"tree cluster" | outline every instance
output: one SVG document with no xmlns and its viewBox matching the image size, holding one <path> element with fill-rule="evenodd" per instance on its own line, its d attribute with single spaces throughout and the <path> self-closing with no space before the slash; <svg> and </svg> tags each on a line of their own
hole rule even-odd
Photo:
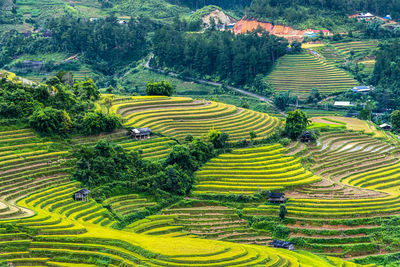
<svg viewBox="0 0 400 267">
<path fill-rule="evenodd" d="M 8 63 L 17 56 L 24 54 L 35 54 L 61 52 L 71 54 L 80 54 L 80 58 L 87 63 L 92 65 L 94 69 L 107 75 L 111 75 L 122 66 L 128 64 L 141 58 L 148 53 L 149 44 L 146 39 L 146 36 L 150 26 L 148 21 L 131 19 L 127 24 L 120 24 L 115 16 L 111 16 L 104 19 L 100 19 L 96 21 L 89 21 L 78 18 L 68 17 L 54 18 L 47 22 L 45 28 L 51 35 L 51 37 L 35 34 L 28 38 L 26 38 L 16 31 L 9 31 L 0 38 L 0 66 Z"/>
<path fill-rule="evenodd" d="M 94 190 L 96 197 L 107 197 L 117 192 L 109 192 L 108 188 L 113 187 L 108 185 L 114 185 L 116 190 L 124 191 L 127 187 L 129 191 L 144 192 L 148 192 L 154 194 L 165 192 L 175 195 L 185 195 L 189 193 L 194 183 L 194 178 L 193 173 L 204 163 L 212 157 L 216 155 L 212 145 L 195 137 L 192 141 L 182 145 L 175 145 L 167 158 L 163 161 L 151 161 L 142 158 L 138 152 L 134 151 L 129 152 L 125 150 L 120 146 L 104 140 L 99 141 L 95 146 L 81 146 L 75 150 L 74 155 L 77 160 L 72 176 L 75 179 Z"/>
<path fill-rule="evenodd" d="M 358 12 L 370 12 L 382 16 L 389 14 L 394 18 L 400 18 L 400 2 L 397 0 L 385 0 L 381 1 L 373 0 L 331 0 L 327 1 L 313 0 L 308 1 L 298 0 L 254 0 L 246 11 L 246 15 L 253 18 L 262 19 L 272 22 L 277 21 L 286 23 L 294 26 L 317 27 L 331 28 L 351 22 L 347 17 L 350 14 Z"/>
<path fill-rule="evenodd" d="M 5 125 L 18 121 L 22 123 L 29 123 L 31 127 L 41 134 L 48 135 L 57 135 L 77 132 L 87 134 L 93 134 L 103 132 L 110 132 L 121 126 L 119 118 L 113 115 L 98 113 L 93 112 L 94 102 L 99 99 L 99 92 L 95 83 L 90 79 L 74 83 L 70 73 L 59 72 L 54 78 L 48 80 L 46 84 L 30 86 L 15 81 L 11 82 L 4 77 L 0 82 L 0 118 Z"/>
<path fill-rule="evenodd" d="M 173 94 L 174 90 L 173 86 L 167 81 L 162 81 L 160 82 L 148 82 L 146 88 L 146 94 L 149 95 L 153 95 L 170 96 Z"/>
<path fill-rule="evenodd" d="M 298 138 L 307 128 L 309 121 L 306 115 L 303 111 L 297 110 L 293 111 L 291 111 L 287 113 L 285 128 L 286 133 L 290 138 L 294 140 Z"/>
<path fill-rule="evenodd" d="M 211 30 L 207 31 L 203 34 L 184 32 L 173 25 L 171 26 L 166 26 L 156 31 L 153 39 L 154 53 L 160 67 L 167 67 L 179 72 L 183 73 L 187 76 L 207 77 L 207 76 L 241 85 L 246 84 L 251 85 L 257 74 L 265 74 L 269 72 L 276 61 L 287 52 L 288 40 L 271 35 L 266 32 L 261 30 L 250 34 L 236 35 L 230 32 L 223 32 Z"/>
<path fill-rule="evenodd" d="M 374 90 L 373 93 L 374 98 L 378 101 L 381 107 L 387 108 L 400 109 L 400 57 L 398 56 L 400 53 L 400 40 L 395 40 L 390 43 L 385 43 L 381 44 L 378 51 L 376 55 L 376 61 L 373 74 L 372 79 L 373 84 L 377 86 L 379 90 Z"/>
</svg>

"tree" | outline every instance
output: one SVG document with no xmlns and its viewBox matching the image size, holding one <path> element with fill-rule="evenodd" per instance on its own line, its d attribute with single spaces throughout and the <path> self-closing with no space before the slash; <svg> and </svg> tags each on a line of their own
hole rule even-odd
<svg viewBox="0 0 400 267">
<path fill-rule="evenodd" d="M 100 93 L 96 85 L 92 79 L 86 79 L 88 80 L 78 82 L 74 84 L 73 88 L 76 95 L 82 99 L 89 100 L 95 100 L 99 99 L 100 95 Z"/>
<path fill-rule="evenodd" d="M 105 98 L 104 96 L 103 103 L 106 106 L 107 110 L 107 114 L 109 114 L 109 111 L 113 104 L 113 96 L 106 96 Z"/>
<path fill-rule="evenodd" d="M 322 97 L 318 89 L 316 88 L 312 88 L 312 89 L 308 98 L 307 99 L 307 103 L 312 103 L 316 104 L 318 101 L 322 100 Z"/>
<path fill-rule="evenodd" d="M 286 91 L 288 92 L 280 92 L 279 94 L 275 95 L 274 100 L 275 105 L 281 110 L 284 111 L 289 103 L 290 99 L 290 91 Z"/>
<path fill-rule="evenodd" d="M 282 222 L 287 214 L 287 210 L 285 205 L 283 204 L 281 204 L 280 206 L 279 213 L 279 217 L 281 218 Z"/>
<path fill-rule="evenodd" d="M 98 134 L 102 132 L 111 132 L 120 127 L 122 125 L 118 116 L 113 114 L 104 114 L 100 112 L 87 112 L 84 116 L 80 126 L 83 133 L 87 135 L 91 135 Z"/>
<path fill-rule="evenodd" d="M 257 133 L 255 131 L 251 131 L 250 134 L 250 139 L 252 143 L 253 141 L 257 136 Z"/>
<path fill-rule="evenodd" d="M 146 88 L 146 94 L 149 95 L 157 95 L 170 96 L 173 94 L 174 90 L 173 86 L 167 81 L 162 81 L 160 82 L 148 82 Z"/>
<path fill-rule="evenodd" d="M 396 110 L 392 112 L 391 115 L 390 120 L 391 118 L 391 123 L 392 127 L 395 132 L 399 132 L 400 130 L 400 110 Z"/>
<path fill-rule="evenodd" d="M 264 75 L 260 74 L 257 74 L 253 82 L 252 87 L 253 91 L 257 93 L 265 96 L 269 96 L 273 94 L 274 90 L 273 86 L 271 84 L 264 80 Z"/>
<path fill-rule="evenodd" d="M 47 107 L 43 109 L 41 108 L 38 109 L 30 116 L 29 121 L 30 126 L 38 132 L 45 135 L 53 135 L 62 133 L 66 130 L 65 126 L 69 124 L 67 113 L 61 110 L 58 110 L 51 107 Z"/>
<path fill-rule="evenodd" d="M 218 131 L 213 128 L 211 128 L 207 135 L 209 143 L 210 142 L 213 144 L 214 148 L 224 148 L 226 145 L 226 143 L 229 139 L 229 135 L 226 133 L 219 131 Z"/>
<path fill-rule="evenodd" d="M 286 119 L 285 131 L 288 136 L 292 139 L 294 140 L 298 138 L 306 129 L 309 122 L 306 115 L 303 111 L 297 110 L 289 112 L 288 113 Z"/>
<path fill-rule="evenodd" d="M 301 52 L 302 50 L 301 46 L 303 45 L 298 41 L 296 40 L 292 42 L 291 47 L 291 52 L 297 54 Z"/>
</svg>

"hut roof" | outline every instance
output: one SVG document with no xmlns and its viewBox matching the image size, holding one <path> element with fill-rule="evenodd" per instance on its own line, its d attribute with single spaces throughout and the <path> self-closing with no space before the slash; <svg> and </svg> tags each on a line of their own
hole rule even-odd
<svg viewBox="0 0 400 267">
<path fill-rule="evenodd" d="M 88 195 L 90 192 L 90 190 L 84 188 L 76 192 L 75 193 L 75 194 L 79 193 L 83 195 Z"/>
<path fill-rule="evenodd" d="M 276 193 L 270 192 L 269 194 L 268 192 L 268 197 L 271 198 L 280 198 L 284 196 L 286 194 L 282 193 Z"/>
</svg>

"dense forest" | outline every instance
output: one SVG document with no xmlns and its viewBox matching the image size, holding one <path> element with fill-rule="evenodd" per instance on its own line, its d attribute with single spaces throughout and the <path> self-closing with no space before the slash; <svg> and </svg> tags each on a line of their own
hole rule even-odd
<svg viewBox="0 0 400 267">
<path fill-rule="evenodd" d="M 175 24 L 174 26 L 166 26 L 156 32 L 153 39 L 154 52 L 159 67 L 168 67 L 180 73 L 184 76 L 211 77 L 218 80 L 224 80 L 238 84 L 248 84 L 252 82 L 258 73 L 266 74 L 271 68 L 277 59 L 285 54 L 287 50 L 288 43 L 286 39 L 276 37 L 265 32 L 261 32 L 245 35 L 235 35 L 230 32 L 222 32 L 210 30 L 203 34 L 191 33 L 180 30 Z"/>
<path fill-rule="evenodd" d="M 81 19 L 71 18 L 65 17 L 53 19 L 47 23 L 47 27 L 48 31 L 44 34 L 39 34 L 26 38 L 14 30 L 8 32 L 1 37 L 0 42 L 0 65 L 8 64 L 15 57 L 25 54 L 34 54 L 60 52 L 73 53 L 79 53 L 85 62 L 89 63 L 98 71 L 106 75 L 113 74 L 120 66 L 130 63 L 139 59 L 148 53 L 149 44 L 146 40 L 147 31 L 151 26 L 147 20 L 143 21 L 131 19 L 128 24 L 119 24 L 116 17 L 112 16 L 96 21 L 88 21 Z"/>
<path fill-rule="evenodd" d="M 63 135 L 77 132 L 87 134 L 96 134 L 104 131 L 109 132 L 113 131 L 121 125 L 118 117 L 114 115 L 103 114 L 98 112 L 94 112 L 94 101 L 98 100 L 100 96 L 97 86 L 91 79 L 84 81 L 74 82 L 71 74 L 66 72 L 59 72 L 56 76 L 48 80 L 46 84 L 32 86 L 17 82 L 10 82 L 5 74 L 0 81 L 0 126 L 18 124 L 29 125 L 42 135 Z"/>
<path fill-rule="evenodd" d="M 400 0 L 386 0 L 382 1 L 370 0 L 365 1 L 361 0 L 349 0 L 351 1 L 337 0 L 324 1 L 316 0 L 309 1 L 297 0 L 287 0 L 283 1 L 273 0 L 254 0 L 246 11 L 247 17 L 255 18 L 274 22 L 278 24 L 282 23 L 302 28 L 314 28 L 319 27 L 332 29 L 337 25 L 351 24 L 347 16 L 356 12 L 371 12 L 377 15 L 384 16 L 389 14 L 394 18 L 400 18 Z"/>
<path fill-rule="evenodd" d="M 400 51 L 400 40 L 396 40 L 390 43 L 385 43 L 381 44 L 376 57 L 376 61 L 372 78 L 372 82 L 380 89 L 374 92 L 374 96 L 379 103 L 383 107 L 387 107 L 395 109 L 400 109 L 400 105 L 399 101 L 400 97 L 400 57 L 399 59 Z"/>
<path fill-rule="evenodd" d="M 168 0 L 168 2 L 179 5 L 182 5 L 190 7 L 192 9 L 196 9 L 201 8 L 208 5 L 217 5 L 225 9 L 238 8 L 242 8 L 251 4 L 252 0 Z"/>
</svg>

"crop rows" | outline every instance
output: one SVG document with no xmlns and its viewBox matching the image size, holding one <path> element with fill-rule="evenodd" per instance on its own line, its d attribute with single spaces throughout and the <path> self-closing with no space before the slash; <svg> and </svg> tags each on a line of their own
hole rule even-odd
<svg viewBox="0 0 400 267">
<path fill-rule="evenodd" d="M 195 174 L 198 183 L 194 192 L 196 194 L 253 194 L 262 191 L 267 191 L 282 190 L 285 188 L 319 181 L 320 179 L 308 171 L 303 168 L 299 160 L 291 156 L 286 156 L 284 153 L 285 149 L 280 144 L 259 147 L 234 150 L 231 154 L 223 154 L 207 163 L 198 171 Z"/>
<path fill-rule="evenodd" d="M 286 55 L 279 60 L 275 68 L 267 78 L 272 84 L 277 91 L 286 91 L 290 90 L 293 93 L 302 97 L 307 97 L 312 88 L 317 88 L 322 93 L 328 94 L 337 91 L 345 91 L 350 89 L 356 85 L 356 81 L 345 72 L 313 56 L 306 54 L 301 54 L 297 55 Z"/>
<path fill-rule="evenodd" d="M 327 262 L 315 256 L 309 256 L 287 251 L 283 251 L 261 246 L 255 246 L 209 240 L 204 240 L 188 236 L 176 237 L 165 235 L 161 238 L 154 233 L 150 234 L 132 234 L 127 231 L 122 232 L 107 227 L 111 224 L 104 224 L 94 217 L 90 218 L 92 214 L 96 214 L 102 210 L 96 211 L 98 205 L 94 203 L 79 202 L 74 209 L 70 204 L 63 202 L 71 199 L 71 194 L 76 188 L 76 183 L 68 183 L 59 187 L 40 191 L 20 201 L 19 204 L 36 211 L 36 216 L 14 222 L 17 229 L 28 228 L 32 230 L 36 229 L 38 233 L 28 235 L 23 232 L 14 232 L 2 233 L 2 227 L 11 221 L 0 222 L 0 245 L 2 249 L 0 255 L 0 262 L 18 265 L 53 266 L 98 266 L 106 263 L 111 266 L 134 266 L 139 264 L 157 266 L 251 266 L 262 264 L 269 266 L 300 266 L 300 262 L 304 264 L 316 264 L 320 266 L 339 266 L 331 262 Z M 232 212 L 228 213 L 226 209 L 220 208 L 227 218 L 232 216 Z M 107 211 L 103 211 L 103 217 L 107 218 Z M 168 218 L 175 215 L 164 215 Z M 6 241 L 8 245 L 3 245 Z"/>
<path fill-rule="evenodd" d="M 125 125 L 129 127 L 147 127 L 151 128 L 153 132 L 157 132 L 169 137 L 182 140 L 186 135 L 201 136 L 206 134 L 211 128 L 228 133 L 231 141 L 236 141 L 242 139 L 249 138 L 249 133 L 252 131 L 256 132 L 258 140 L 271 134 L 274 127 L 279 124 L 278 119 L 271 117 L 266 114 L 256 112 L 221 103 L 201 101 L 194 101 L 189 98 L 175 97 L 171 98 L 149 100 L 143 101 L 134 99 L 130 102 L 126 102 L 113 106 L 112 110 L 123 115 L 126 120 Z"/>
<path fill-rule="evenodd" d="M 368 52 L 377 48 L 378 42 L 375 40 L 369 40 L 365 41 L 357 41 L 342 43 L 336 43 L 332 44 L 339 52 L 347 56 L 350 52 L 357 53 L 364 53 Z"/>
<path fill-rule="evenodd" d="M 290 237 L 295 241 L 301 239 L 304 246 L 314 252 L 343 257 L 367 255 L 372 253 L 376 253 L 380 250 L 372 241 L 371 234 L 380 230 L 374 219 L 380 217 L 400 213 L 400 196 L 398 192 L 399 164 L 397 158 L 399 153 L 399 149 L 388 136 L 386 142 L 361 133 L 339 131 L 321 134 L 318 145 L 303 151 L 303 157 L 314 161 L 311 170 L 322 178 L 320 182 L 303 186 L 295 191 L 289 192 L 290 200 L 285 204 L 288 210 L 289 228 L 291 232 Z M 263 216 L 268 215 L 276 216 L 280 206 L 263 204 L 255 208 L 244 208 L 243 213 L 247 215 Z"/>
<path fill-rule="evenodd" d="M 106 205 L 109 205 L 114 212 L 123 216 L 125 216 L 142 210 L 147 207 L 155 206 L 157 204 L 153 202 L 149 202 L 146 198 L 140 198 L 139 195 L 135 194 L 128 194 L 130 195 L 115 196 L 117 197 L 108 198 L 106 201 L 102 202 Z"/>
</svg>

